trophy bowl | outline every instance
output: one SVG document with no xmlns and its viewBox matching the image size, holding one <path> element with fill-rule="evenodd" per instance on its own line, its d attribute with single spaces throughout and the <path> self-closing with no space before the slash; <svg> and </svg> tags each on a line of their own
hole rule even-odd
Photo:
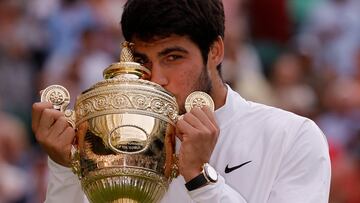
<svg viewBox="0 0 360 203">
<path fill-rule="evenodd" d="M 79 175 L 83 189 L 88 198 L 92 202 L 157 202 L 164 194 L 169 184 L 174 166 L 174 141 L 175 121 L 177 113 L 177 106 L 174 98 L 154 84 L 148 81 L 138 79 L 114 78 L 99 83 L 78 97 L 75 108 L 78 147 L 79 151 Z"/>
<path fill-rule="evenodd" d="M 120 62 L 112 64 L 104 70 L 104 80 L 100 81 L 78 96 L 73 110 L 66 109 L 70 99 L 69 93 L 64 87 L 57 85 L 49 86 L 41 92 L 41 101 L 48 101 L 52 103 L 54 108 L 64 112 L 69 122 L 76 130 L 76 134 L 71 155 L 73 172 L 79 177 L 82 188 L 90 202 L 96 203 L 101 202 L 115 202 L 119 203 L 142 202 L 158 202 L 164 195 L 172 178 L 176 177 L 178 173 L 177 160 L 175 153 L 175 124 L 178 118 L 178 107 L 175 97 L 159 85 L 147 80 L 150 76 L 150 71 L 138 63 L 134 63 L 130 43 L 124 43 L 120 58 Z M 193 96 L 187 106 L 201 106 L 211 103 L 213 109 L 212 99 L 206 100 L 201 92 L 199 99 Z"/>
</svg>

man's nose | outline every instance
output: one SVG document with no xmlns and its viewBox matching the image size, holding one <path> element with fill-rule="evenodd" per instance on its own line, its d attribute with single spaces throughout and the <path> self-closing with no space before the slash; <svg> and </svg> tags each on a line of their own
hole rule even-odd
<svg viewBox="0 0 360 203">
<path fill-rule="evenodd" d="M 161 67 L 158 65 L 153 64 L 151 72 L 151 77 L 150 81 L 151 81 L 158 84 L 162 86 L 166 86 L 168 84 L 168 80 Z"/>
</svg>

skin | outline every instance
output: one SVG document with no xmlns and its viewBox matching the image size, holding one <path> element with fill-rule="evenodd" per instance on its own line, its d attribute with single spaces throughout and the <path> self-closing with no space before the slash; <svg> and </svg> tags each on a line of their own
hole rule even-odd
<svg viewBox="0 0 360 203">
<path fill-rule="evenodd" d="M 184 113 L 184 103 L 187 96 L 192 92 L 196 90 L 200 90 L 208 92 L 213 99 L 216 109 L 224 105 L 227 91 L 216 69 L 223 59 L 224 53 L 224 45 L 221 36 L 213 43 L 208 54 L 208 60 L 204 63 L 200 50 L 188 37 L 184 36 L 171 35 L 169 37 L 147 41 L 146 42 L 136 38 L 131 41 L 135 44 L 134 53 L 135 60 L 141 63 L 151 70 L 151 81 L 159 84 L 175 96 L 180 107 L 180 112 Z M 186 182 L 197 176 L 201 172 L 203 164 L 209 161 L 210 157 L 218 139 L 219 129 L 216 123 L 214 113 L 210 111 L 207 107 L 202 108 L 194 108 L 183 116 L 176 124 L 178 137 L 182 142 L 179 153 L 179 172 L 184 178 Z M 32 127 L 38 141 L 43 147 L 53 161 L 65 166 L 69 166 L 70 160 L 70 152 L 72 141 L 75 135 L 74 131 L 66 121 L 63 113 L 53 110 L 49 103 L 42 102 L 33 104 L 32 120 L 33 119 Z"/>
</svg>

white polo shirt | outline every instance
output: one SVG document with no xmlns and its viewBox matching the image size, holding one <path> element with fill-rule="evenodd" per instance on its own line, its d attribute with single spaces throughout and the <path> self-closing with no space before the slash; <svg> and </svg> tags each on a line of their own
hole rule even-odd
<svg viewBox="0 0 360 203">
<path fill-rule="evenodd" d="M 188 192 L 184 186 L 185 182 L 182 175 L 173 180 L 161 203 L 167 203 L 206 202 L 241 203 L 323 203 L 328 202 L 331 172 L 328 146 L 325 136 L 313 121 L 279 109 L 244 100 L 240 95 L 228 87 L 226 102 L 224 106 L 216 110 L 215 114 L 220 130 L 218 141 L 209 162 L 219 173 L 219 179 L 216 183 Z M 49 159 L 50 174 L 46 202 L 87 202 L 77 177 L 73 175 L 70 169 L 60 166 Z"/>
</svg>

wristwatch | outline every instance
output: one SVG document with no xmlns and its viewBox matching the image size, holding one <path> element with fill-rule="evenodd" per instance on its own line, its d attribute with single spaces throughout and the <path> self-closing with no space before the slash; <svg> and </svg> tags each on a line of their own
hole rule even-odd
<svg viewBox="0 0 360 203">
<path fill-rule="evenodd" d="M 185 184 L 185 186 L 189 192 L 190 191 L 197 189 L 206 185 L 210 183 L 216 183 L 218 179 L 218 175 L 216 171 L 212 166 L 207 163 L 206 162 L 203 166 L 203 169 L 200 174 L 189 181 Z"/>
</svg>

